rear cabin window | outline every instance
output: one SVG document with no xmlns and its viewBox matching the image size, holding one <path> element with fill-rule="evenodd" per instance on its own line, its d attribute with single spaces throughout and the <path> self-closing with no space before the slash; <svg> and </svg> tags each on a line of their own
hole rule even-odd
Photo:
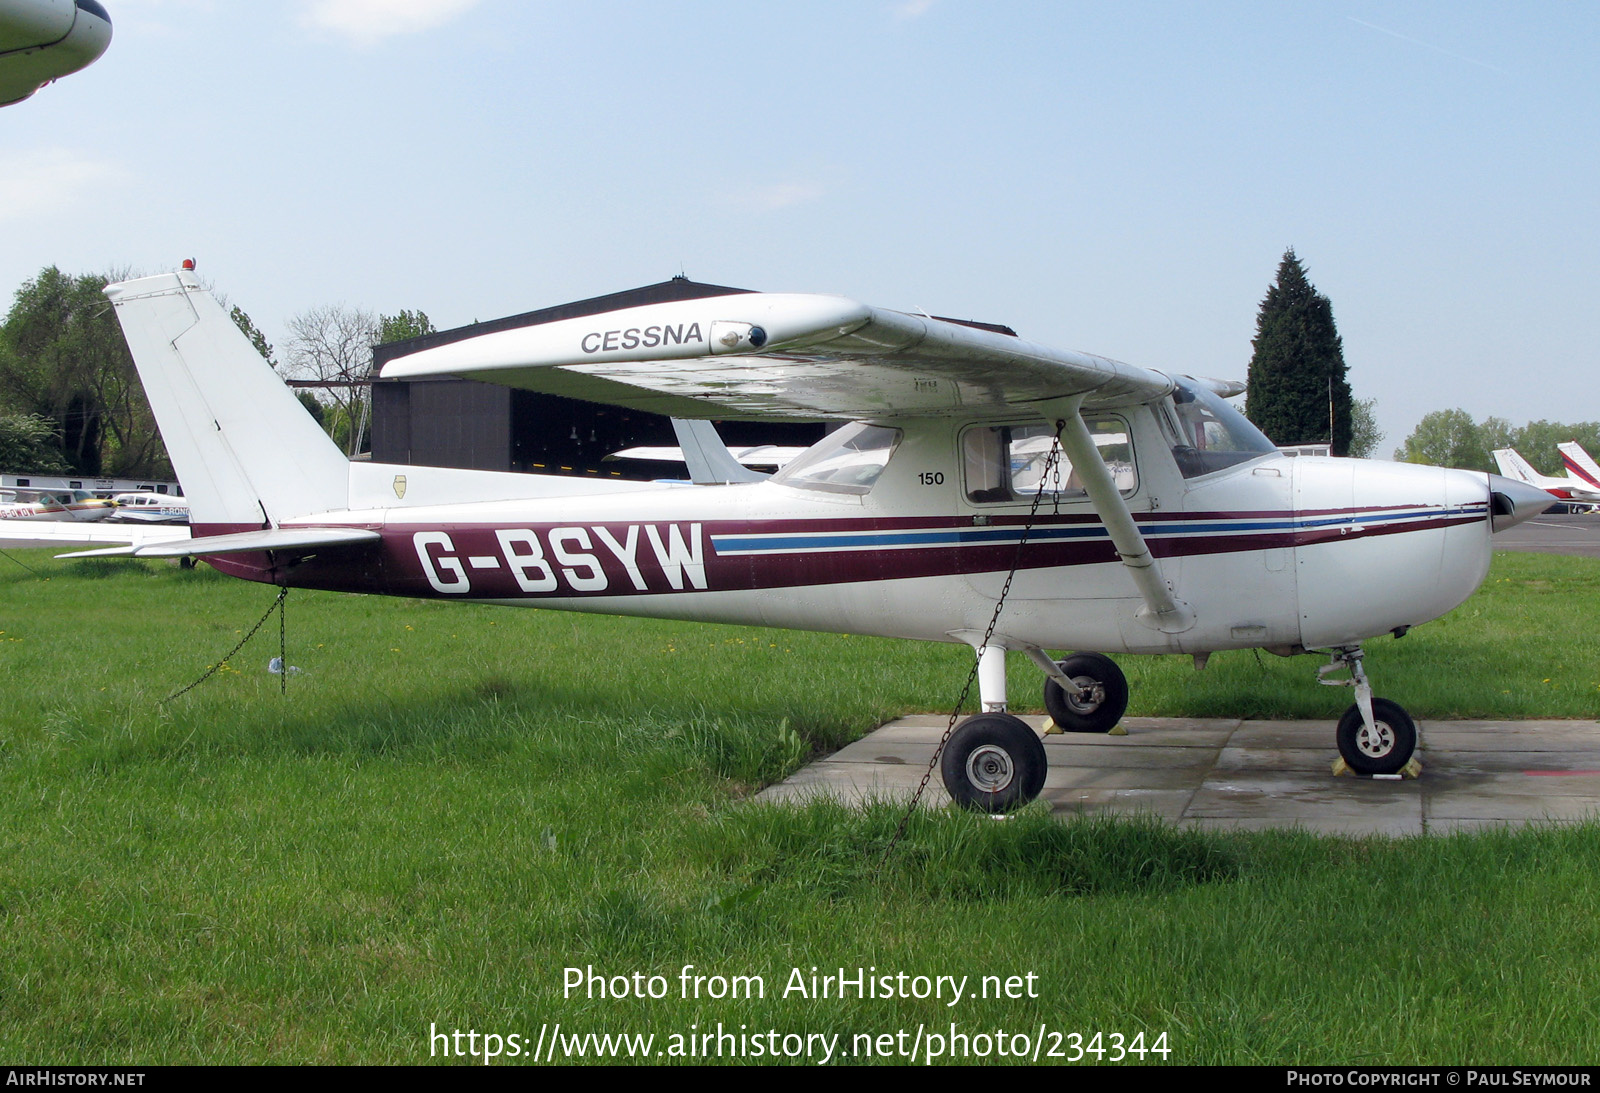
<svg viewBox="0 0 1600 1093">
<path fill-rule="evenodd" d="M 962 451 L 966 494 L 971 503 L 1032 502 L 1043 490 L 1046 500 L 1069 501 L 1087 498 L 1081 478 L 1056 439 L 1053 428 L 1042 422 L 972 427 L 963 434 Z M 1115 415 L 1093 415 L 1084 420 L 1121 493 L 1128 496 L 1137 488 L 1137 478 L 1127 422 Z M 1053 467 L 1047 468 L 1052 450 L 1059 454 Z"/>
<path fill-rule="evenodd" d="M 778 472 L 771 480 L 791 487 L 857 495 L 867 494 L 879 477 L 901 436 L 901 430 L 855 422 L 840 428 L 813 446 Z"/>
</svg>

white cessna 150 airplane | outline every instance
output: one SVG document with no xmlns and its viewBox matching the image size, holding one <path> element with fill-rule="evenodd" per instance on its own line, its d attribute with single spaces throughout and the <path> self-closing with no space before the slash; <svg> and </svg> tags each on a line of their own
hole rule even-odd
<svg viewBox="0 0 1600 1093">
<path fill-rule="evenodd" d="M 941 769 L 953 799 L 994 812 L 1031 800 L 1042 788 L 1047 760 L 1037 731 L 1006 712 L 1005 654 L 1021 651 L 1044 671 L 1046 707 L 1062 730 L 1107 732 L 1126 709 L 1127 681 L 1106 653 L 1193 654 L 1258 647 L 1281 655 L 1321 649 L 1351 674 L 1356 701 L 1338 725 L 1338 751 L 1355 772 L 1396 773 L 1411 759 L 1417 734 L 1401 706 L 1373 696 L 1362 668 L 1362 640 L 1437 618 L 1469 597 L 1487 574 L 1491 532 L 1541 512 L 1550 495 L 1484 473 L 1333 458 L 1287 458 L 1225 401 L 1240 385 L 1172 376 L 1085 354 L 1047 349 L 995 328 L 874 308 L 836 296 L 740 293 L 627 308 L 479 335 L 389 361 L 384 376 L 465 376 L 687 418 L 835 420 L 845 424 L 768 479 L 719 486 L 608 481 L 348 462 L 190 272 L 179 272 L 107 287 L 192 509 L 192 540 L 85 552 L 145 556 L 198 555 L 228 574 L 286 586 L 880 635 L 973 645 L 983 712 L 967 719 L 946 744 Z M 1056 662 L 1044 649 L 1090 649 Z"/>
</svg>

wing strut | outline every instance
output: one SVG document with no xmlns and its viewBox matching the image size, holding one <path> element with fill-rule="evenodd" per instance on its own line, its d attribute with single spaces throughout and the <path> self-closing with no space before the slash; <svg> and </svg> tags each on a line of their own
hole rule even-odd
<svg viewBox="0 0 1600 1093">
<path fill-rule="evenodd" d="M 1176 597 L 1164 579 L 1158 561 L 1150 552 L 1081 414 L 1082 400 L 1081 396 L 1043 404 L 1055 425 L 1063 447 L 1077 472 L 1123 563 L 1132 577 L 1144 602 L 1137 616 L 1144 624 L 1167 634 L 1183 633 L 1195 624 L 1194 612 L 1187 603 Z"/>
</svg>

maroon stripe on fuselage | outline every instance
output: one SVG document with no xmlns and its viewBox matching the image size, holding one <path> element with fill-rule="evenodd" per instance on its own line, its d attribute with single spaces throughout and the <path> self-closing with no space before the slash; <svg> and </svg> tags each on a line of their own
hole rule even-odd
<svg viewBox="0 0 1600 1093">
<path fill-rule="evenodd" d="M 246 579 L 317 589 L 448 599 L 525 599 L 606 597 L 768 589 L 1005 572 L 1015 564 L 1032 569 L 1115 563 L 1118 556 L 1104 533 L 1071 540 L 1033 539 L 1019 552 L 1015 542 L 887 548 L 854 545 L 843 549 L 724 555 L 717 552 L 713 538 L 788 535 L 822 532 L 864 535 L 921 529 L 983 532 L 1024 526 L 1027 516 L 992 516 L 986 524 L 974 525 L 970 517 L 891 517 L 862 519 L 559 524 L 550 521 L 470 525 L 390 524 L 379 543 L 320 547 L 313 551 L 282 551 L 203 557 L 218 570 Z M 1424 515 L 1387 524 L 1158 536 L 1147 539 L 1153 554 L 1165 558 L 1286 548 L 1482 523 L 1480 513 L 1441 518 Z M 1218 522 L 1231 519 L 1290 520 L 1293 512 L 1139 514 L 1137 519 L 1153 531 L 1169 521 Z M 1035 528 L 1100 529 L 1095 516 L 1049 514 L 1036 520 Z M 1319 510 L 1300 517 L 1412 510 L 1422 506 Z M 258 529 L 230 525 L 196 526 L 196 538 Z M 509 546 L 497 532 L 510 533 Z"/>
</svg>

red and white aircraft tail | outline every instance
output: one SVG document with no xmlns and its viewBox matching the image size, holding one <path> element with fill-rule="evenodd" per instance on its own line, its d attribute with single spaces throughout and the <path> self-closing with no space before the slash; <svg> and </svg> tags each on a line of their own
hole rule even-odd
<svg viewBox="0 0 1600 1093">
<path fill-rule="evenodd" d="M 1594 490 L 1600 493 L 1600 465 L 1575 441 L 1558 444 L 1568 476 L 1581 481 Z"/>
<path fill-rule="evenodd" d="M 1581 473 L 1573 473 L 1572 458 L 1565 452 L 1568 447 L 1578 447 L 1572 444 L 1560 446 L 1569 469 L 1569 477 L 1558 477 L 1541 474 L 1513 449 L 1497 449 L 1492 453 L 1503 476 L 1523 482 L 1543 490 L 1562 500 L 1593 503 L 1600 500 L 1600 482 L 1592 482 Z M 1592 463 L 1584 452 L 1583 458 Z"/>
</svg>

